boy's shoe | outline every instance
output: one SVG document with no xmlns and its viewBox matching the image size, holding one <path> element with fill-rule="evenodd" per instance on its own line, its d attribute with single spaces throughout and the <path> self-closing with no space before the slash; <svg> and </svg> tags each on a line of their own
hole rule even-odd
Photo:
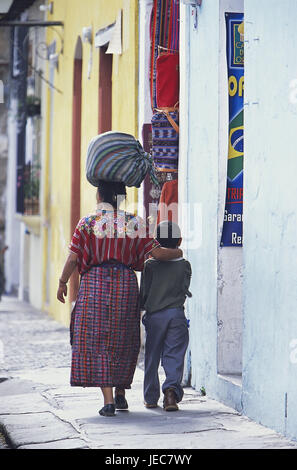
<svg viewBox="0 0 297 470">
<path fill-rule="evenodd" d="M 163 407 L 165 411 L 176 411 L 179 409 L 178 406 L 176 402 L 176 396 L 175 392 L 173 388 L 169 388 L 165 390 L 164 394 Z"/>
<path fill-rule="evenodd" d="M 159 406 L 156 404 L 151 404 L 144 402 L 144 406 L 149 409 L 152 408 L 156 408 Z"/>
<path fill-rule="evenodd" d="M 119 410 L 127 410 L 128 408 L 128 404 L 126 399 L 124 395 L 120 394 L 116 395 L 115 396 L 115 408 Z"/>
<path fill-rule="evenodd" d="M 106 404 L 99 412 L 99 414 L 102 416 L 115 416 L 115 405 L 113 404 Z"/>
</svg>

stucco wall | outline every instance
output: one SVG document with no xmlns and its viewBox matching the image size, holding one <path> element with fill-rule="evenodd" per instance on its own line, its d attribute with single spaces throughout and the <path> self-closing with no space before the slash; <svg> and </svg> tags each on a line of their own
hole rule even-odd
<svg viewBox="0 0 297 470">
<path fill-rule="evenodd" d="M 199 248 L 192 245 L 189 235 L 193 221 L 190 218 L 182 221 L 185 254 L 192 265 L 192 278 L 191 289 L 193 296 L 188 302 L 187 306 L 190 319 L 190 336 L 192 385 L 198 389 L 203 386 L 209 391 L 216 377 L 217 333 L 217 238 L 218 222 L 217 218 L 218 204 L 218 139 L 219 101 L 218 84 L 219 16 L 218 1 L 203 2 L 199 10 L 198 29 L 194 30 L 190 7 L 181 6 L 181 19 L 182 29 L 180 50 L 182 55 L 180 64 L 185 64 L 186 68 L 181 67 L 181 112 L 186 112 L 188 102 L 188 116 L 186 121 L 181 120 L 181 148 L 179 166 L 179 204 L 186 203 L 199 205 L 202 210 L 202 216 L 193 229 L 202 233 L 202 242 Z M 184 56 L 183 51 L 188 51 L 188 55 Z"/>
<path fill-rule="evenodd" d="M 227 61 L 226 54 L 226 31 L 225 12 L 243 12 L 243 0 L 219 0 L 219 24 L 220 30 L 219 53 L 219 147 L 218 155 L 219 163 L 219 188 L 218 211 L 218 238 L 217 242 L 218 252 L 218 346 L 217 360 L 218 364 L 218 372 L 222 374 L 241 374 L 242 368 L 242 279 L 243 257 L 242 247 L 221 247 L 220 243 L 223 225 L 227 176 L 228 134 L 229 117 Z"/>
<path fill-rule="evenodd" d="M 224 11 L 242 11 L 242 0 L 224 0 L 220 2 L 215 1 L 203 2 L 198 11 L 198 27 L 195 31 L 191 7 L 181 7 L 181 39 L 184 45 L 181 44 L 181 74 L 181 116 L 179 188 L 180 204 L 189 203 L 193 214 L 196 206 L 201 208 L 201 217 L 182 221 L 185 253 L 192 265 L 192 287 L 193 297 L 186 302 L 190 320 L 191 377 L 192 385 L 198 390 L 203 386 L 206 390 L 207 394 L 241 410 L 241 391 L 238 379 L 225 380 L 218 373 L 237 374 L 241 373 L 242 295 L 242 249 L 237 247 L 233 248 L 220 248 L 220 240 L 222 228 L 225 199 L 227 174 L 228 114 L 228 90 L 226 60 L 225 25 Z M 201 244 L 192 243 L 190 232 L 194 228 L 195 232 L 200 232 Z M 218 328 L 218 323 L 221 319 L 224 328 Z"/>
<path fill-rule="evenodd" d="M 250 0 L 245 2 L 245 67 L 246 71 L 245 92 L 245 192 L 244 216 L 245 220 L 244 238 L 244 274 L 243 401 L 245 414 L 260 422 L 297 438 L 297 415 L 296 394 L 297 372 L 296 356 L 297 332 L 296 309 L 297 272 L 296 267 L 297 250 L 296 243 L 296 176 L 297 172 L 296 143 L 297 104 L 290 101 L 290 82 L 297 78 L 296 59 L 296 38 L 297 4 L 294 0 L 264 0 L 260 2 Z"/>
<path fill-rule="evenodd" d="M 222 45 L 219 38 L 220 15 L 218 1 L 210 0 L 199 8 L 198 31 L 193 31 L 193 20 L 190 9 L 182 8 L 187 29 L 183 36 L 184 43 L 189 43 L 189 54 L 182 58 L 186 66 L 182 79 L 188 84 L 188 94 L 184 91 L 183 99 L 188 103 L 188 125 L 180 130 L 182 142 L 186 142 L 186 153 L 181 163 L 181 173 L 188 184 L 180 182 L 180 194 L 183 200 L 200 203 L 203 209 L 202 232 L 202 246 L 192 251 L 189 243 L 185 251 L 193 266 L 192 297 L 188 303 L 191 318 L 190 337 L 192 364 L 192 385 L 198 389 L 203 385 L 208 395 L 231 405 L 253 419 L 293 438 L 297 438 L 297 408 L 295 399 L 297 378 L 296 265 L 296 139 L 297 91 L 295 49 L 297 5 L 293 0 L 281 2 L 248 0 L 244 1 L 245 27 L 245 118 L 244 215 L 243 277 L 242 384 L 222 379 L 217 373 L 217 314 L 220 301 L 217 295 L 217 281 L 220 267 L 217 248 L 220 231 L 220 212 L 223 205 L 221 198 L 223 183 L 222 163 L 218 158 L 222 150 L 222 125 L 220 110 L 220 64 L 218 54 Z M 231 306 L 233 301 L 229 293 Z"/>
</svg>

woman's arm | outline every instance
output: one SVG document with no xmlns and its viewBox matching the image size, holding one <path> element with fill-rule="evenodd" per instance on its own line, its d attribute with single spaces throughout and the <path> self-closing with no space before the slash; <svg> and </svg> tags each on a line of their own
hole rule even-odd
<svg viewBox="0 0 297 470">
<path fill-rule="evenodd" d="M 60 302 L 65 303 L 65 299 L 63 298 L 67 296 L 67 283 L 71 275 L 75 269 L 77 265 L 77 254 L 73 253 L 70 253 L 65 263 L 61 276 L 59 280 L 59 285 L 57 293 L 57 298 Z"/>
<path fill-rule="evenodd" d="M 158 247 L 153 249 L 150 253 L 153 257 L 154 258 L 158 260 L 163 261 L 169 260 L 181 257 L 183 256 L 183 252 L 182 250 L 178 248 L 173 248 L 175 249 L 169 248 Z"/>
</svg>

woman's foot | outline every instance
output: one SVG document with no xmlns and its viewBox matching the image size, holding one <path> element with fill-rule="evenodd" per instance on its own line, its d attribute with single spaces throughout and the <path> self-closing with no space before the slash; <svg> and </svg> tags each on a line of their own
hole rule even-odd
<svg viewBox="0 0 297 470">
<path fill-rule="evenodd" d="M 113 404 L 108 404 L 104 406 L 103 407 L 99 412 L 100 415 L 103 416 L 115 416 L 115 405 Z"/>
<path fill-rule="evenodd" d="M 115 408 L 119 410 L 126 410 L 128 409 L 128 405 L 127 401 L 125 397 L 125 389 L 121 389 L 116 387 L 115 390 L 115 400 L 114 398 L 115 404 Z"/>
<path fill-rule="evenodd" d="M 128 404 L 126 399 L 124 395 L 122 394 L 115 394 L 115 408 L 119 410 L 127 410 L 128 408 Z"/>
</svg>

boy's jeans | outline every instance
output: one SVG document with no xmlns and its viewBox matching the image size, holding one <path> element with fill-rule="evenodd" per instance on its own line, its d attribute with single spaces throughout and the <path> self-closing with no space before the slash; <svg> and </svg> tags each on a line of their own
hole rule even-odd
<svg viewBox="0 0 297 470">
<path fill-rule="evenodd" d="M 176 394 L 177 402 L 181 401 L 183 396 L 183 390 L 181 386 L 184 364 L 184 359 L 189 340 L 189 336 L 186 317 L 183 308 L 171 308 L 156 312 L 145 314 L 142 321 L 145 327 L 146 332 L 145 351 L 144 399 L 147 404 L 156 404 L 160 396 L 160 386 L 158 374 L 158 370 L 160 359 L 166 375 L 166 379 L 162 386 L 162 392 L 169 388 L 173 388 Z"/>
</svg>

